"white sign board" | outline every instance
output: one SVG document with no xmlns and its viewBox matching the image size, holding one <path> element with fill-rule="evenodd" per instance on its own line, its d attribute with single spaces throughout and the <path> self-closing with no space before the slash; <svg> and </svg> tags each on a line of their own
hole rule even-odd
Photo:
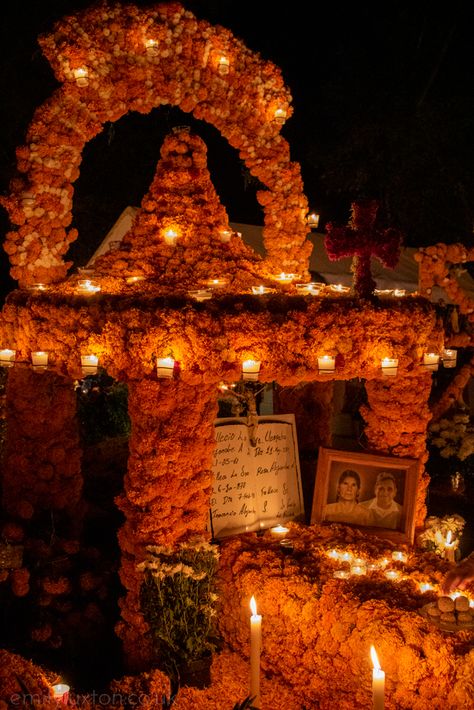
<svg viewBox="0 0 474 710">
<path fill-rule="evenodd" d="M 304 515 L 304 510 L 294 414 L 259 417 L 255 437 L 256 446 L 251 446 L 246 418 L 225 418 L 217 420 L 215 424 L 216 446 L 213 459 L 213 470 L 214 476 L 210 510 L 210 520 L 213 537 L 219 537 L 267 528 Z"/>
</svg>

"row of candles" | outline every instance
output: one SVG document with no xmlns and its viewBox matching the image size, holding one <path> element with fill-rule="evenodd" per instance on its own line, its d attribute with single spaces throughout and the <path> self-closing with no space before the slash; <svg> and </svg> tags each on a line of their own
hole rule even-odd
<svg viewBox="0 0 474 710">
<path fill-rule="evenodd" d="M 176 361 L 173 357 L 156 358 L 157 376 L 160 378 L 169 379 L 173 378 L 176 367 Z M 242 361 L 242 379 L 246 381 L 258 381 L 261 368 L 261 361 L 250 359 Z M 97 374 L 99 361 L 98 355 L 90 354 L 81 355 L 81 363 L 83 376 Z M 336 360 L 334 356 L 322 355 L 317 357 L 319 374 L 334 374 L 336 367 Z M 50 354 L 46 351 L 31 351 L 31 362 L 34 369 L 41 371 L 47 368 Z M 388 376 L 396 376 L 398 371 L 398 358 L 382 358 L 380 364 L 382 374 Z M 0 366 L 11 367 L 15 364 L 16 350 L 3 348 L 0 352 Z M 424 353 L 422 366 L 429 370 L 437 370 L 440 359 L 439 355 L 432 353 Z M 456 350 L 444 350 L 442 361 L 444 367 L 455 367 L 457 356 Z"/>
<path fill-rule="evenodd" d="M 250 617 L 250 694 L 253 707 L 260 708 L 260 661 L 262 649 L 262 615 L 258 614 L 256 601 L 253 595 L 250 601 L 251 616 Z M 381 668 L 377 654 L 374 646 L 372 645 L 370 651 L 370 656 L 373 664 L 372 677 L 372 706 L 373 710 L 384 710 L 385 690 L 385 673 Z"/>
</svg>

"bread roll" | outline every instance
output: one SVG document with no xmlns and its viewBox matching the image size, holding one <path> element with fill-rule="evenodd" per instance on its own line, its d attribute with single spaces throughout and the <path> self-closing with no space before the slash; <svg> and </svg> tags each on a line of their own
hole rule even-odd
<svg viewBox="0 0 474 710">
<path fill-rule="evenodd" d="M 456 611 L 463 612 L 465 612 L 469 610 L 469 602 L 468 598 L 462 595 L 461 595 L 454 600 L 455 606 Z"/>
<path fill-rule="evenodd" d="M 455 612 L 445 612 L 440 614 L 440 621 L 443 622 L 447 622 L 455 624 L 456 622 L 456 617 L 454 613 Z"/>
<path fill-rule="evenodd" d="M 443 613 L 449 613 L 454 611 L 455 607 L 454 600 L 447 596 L 443 596 L 438 598 L 437 602 L 439 610 Z"/>
<path fill-rule="evenodd" d="M 458 623 L 463 624 L 467 623 L 468 624 L 472 623 L 473 619 L 473 618 L 469 611 L 465 612 L 466 611 L 460 611 L 462 612 L 458 612 L 457 617 Z"/>
</svg>

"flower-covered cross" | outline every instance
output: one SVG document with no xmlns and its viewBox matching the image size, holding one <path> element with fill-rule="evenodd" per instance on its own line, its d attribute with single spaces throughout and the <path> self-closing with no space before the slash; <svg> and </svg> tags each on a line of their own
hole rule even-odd
<svg viewBox="0 0 474 710">
<path fill-rule="evenodd" d="M 354 290 L 357 296 L 361 298 L 367 298 L 372 295 L 376 285 L 371 273 L 371 257 L 376 257 L 385 267 L 394 268 L 398 262 L 402 237 L 402 233 L 394 228 L 390 228 L 382 230 L 375 226 L 378 205 L 375 200 L 351 203 L 351 217 L 347 226 L 336 226 L 330 223 L 326 226 L 325 246 L 330 260 L 334 261 L 347 256 L 353 256 Z"/>
</svg>

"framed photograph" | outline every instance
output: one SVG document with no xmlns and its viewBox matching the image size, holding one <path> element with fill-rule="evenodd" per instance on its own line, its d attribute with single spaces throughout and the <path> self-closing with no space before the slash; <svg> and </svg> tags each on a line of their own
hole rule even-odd
<svg viewBox="0 0 474 710">
<path fill-rule="evenodd" d="M 321 447 L 319 451 L 318 463 L 311 518 L 311 523 L 340 523 L 363 528 L 367 533 L 399 542 L 413 543 L 418 460 L 329 449 Z"/>
</svg>

